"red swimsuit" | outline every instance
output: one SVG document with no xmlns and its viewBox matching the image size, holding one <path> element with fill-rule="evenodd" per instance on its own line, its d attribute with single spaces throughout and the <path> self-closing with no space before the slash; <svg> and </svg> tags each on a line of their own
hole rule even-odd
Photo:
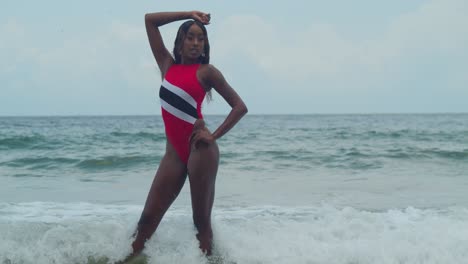
<svg viewBox="0 0 468 264">
<path fill-rule="evenodd" d="M 203 118 L 201 111 L 201 106 L 206 94 L 204 89 L 199 82 L 196 74 L 200 64 L 192 64 L 188 65 L 182 64 L 173 64 L 167 72 L 160 88 L 159 94 L 161 103 L 162 117 L 164 122 L 166 135 L 169 141 L 175 149 L 182 161 L 187 164 L 190 151 L 189 139 L 192 132 L 195 121 Z"/>
</svg>

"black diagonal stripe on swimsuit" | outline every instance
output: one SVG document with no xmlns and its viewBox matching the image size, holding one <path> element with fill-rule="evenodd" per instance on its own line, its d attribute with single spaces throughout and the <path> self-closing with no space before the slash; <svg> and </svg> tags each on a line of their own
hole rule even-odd
<svg viewBox="0 0 468 264">
<path fill-rule="evenodd" d="M 197 119 L 198 119 L 198 116 L 196 108 L 195 108 L 190 104 L 186 101 L 163 86 L 161 86 L 160 89 L 159 95 L 162 100 L 181 111 Z"/>
</svg>

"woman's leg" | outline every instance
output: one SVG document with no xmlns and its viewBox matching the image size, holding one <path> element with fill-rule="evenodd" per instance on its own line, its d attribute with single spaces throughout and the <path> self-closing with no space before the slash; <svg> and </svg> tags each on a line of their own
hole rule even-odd
<svg viewBox="0 0 468 264">
<path fill-rule="evenodd" d="M 178 195 L 184 184 L 187 173 L 187 169 L 185 164 L 180 159 L 171 144 L 167 142 L 165 154 L 161 161 L 148 195 L 143 212 L 139 221 L 134 242 L 132 243 L 133 251 L 133 256 L 138 254 L 144 249 L 144 244 L 151 236 L 155 231 L 166 211 Z"/>
<path fill-rule="evenodd" d="M 217 144 L 215 143 L 210 145 L 200 144 L 196 149 L 192 147 L 188 162 L 188 171 L 190 184 L 192 204 L 194 224 L 198 231 L 197 238 L 200 243 L 200 249 L 209 256 L 211 254 L 212 238 L 213 237 L 211 225 L 211 213 L 214 199 L 215 189 L 215 182 L 219 160 L 219 150 Z"/>
</svg>

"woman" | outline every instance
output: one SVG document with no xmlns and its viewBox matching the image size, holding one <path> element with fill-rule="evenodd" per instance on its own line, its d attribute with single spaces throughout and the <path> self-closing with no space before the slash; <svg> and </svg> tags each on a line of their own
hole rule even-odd
<svg viewBox="0 0 468 264">
<path fill-rule="evenodd" d="M 199 241 L 199 247 L 207 255 L 211 255 L 212 241 L 211 214 L 215 190 L 215 180 L 217 172 L 219 159 L 219 151 L 216 141 L 233 127 L 247 112 L 247 107 L 239 96 L 226 81 L 220 71 L 208 63 L 210 49 L 205 25 L 209 25 L 210 15 L 199 11 L 190 12 L 172 12 L 150 13 L 145 15 L 145 23 L 150 46 L 160 70 L 163 81 L 159 94 L 167 139 L 166 152 L 161 161 L 148 195 L 145 206 L 136 231 L 132 256 L 138 255 L 143 249 L 145 241 L 154 233 L 164 214 L 175 199 L 183 186 L 188 173 L 190 186 L 194 224 L 198 232 L 196 236 Z M 206 93 L 210 93 L 212 87 L 220 94 L 232 108 L 229 114 L 221 125 L 212 134 L 205 126 L 201 112 L 201 105 Z M 164 44 L 158 27 L 175 21 L 193 18 L 180 26 L 176 38 L 172 57 Z"/>
</svg>

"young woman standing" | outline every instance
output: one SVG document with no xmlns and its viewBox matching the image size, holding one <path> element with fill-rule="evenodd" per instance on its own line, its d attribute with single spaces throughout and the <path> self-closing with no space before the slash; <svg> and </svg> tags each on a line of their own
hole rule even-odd
<svg viewBox="0 0 468 264">
<path fill-rule="evenodd" d="M 158 65 L 163 79 L 159 94 L 161 103 L 161 109 L 167 138 L 166 151 L 160 163 L 148 195 L 135 235 L 135 239 L 132 244 L 133 250 L 132 256 L 138 255 L 144 248 L 145 243 L 155 231 L 165 213 L 180 192 L 188 175 L 190 186 L 194 224 L 198 232 L 196 236 L 199 241 L 199 247 L 207 255 L 211 254 L 213 234 L 211 226 L 211 214 L 215 192 L 215 182 L 219 160 L 219 152 L 216 140 L 229 131 L 247 112 L 247 107 L 239 96 L 227 82 L 219 70 L 209 63 L 210 55 L 210 49 L 207 32 L 205 27 L 210 21 L 210 15 L 199 11 L 189 12 L 172 12 L 150 13 L 145 15 L 146 29 L 151 49 Z M 206 95 L 210 96 L 212 88 L 219 93 L 232 108 L 223 123 L 212 133 L 206 128 L 201 111 L 201 106 Z M 180 26 L 176 37 L 172 56 L 165 46 L 158 28 L 173 21 L 188 20 Z"/>
</svg>

